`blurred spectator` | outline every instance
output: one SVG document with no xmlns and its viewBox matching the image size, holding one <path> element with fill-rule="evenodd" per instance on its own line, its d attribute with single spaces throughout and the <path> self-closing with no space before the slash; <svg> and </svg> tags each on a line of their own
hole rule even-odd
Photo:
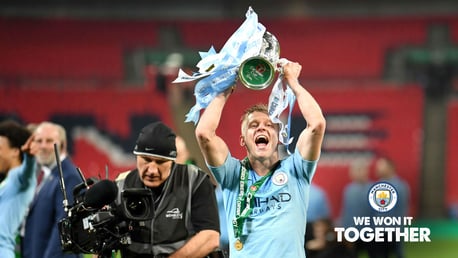
<svg viewBox="0 0 458 258">
<path fill-rule="evenodd" d="M 15 251 L 16 237 L 22 221 L 26 214 L 28 206 L 32 200 L 36 183 L 35 170 L 36 168 L 34 155 L 36 152 L 36 148 L 31 148 L 32 139 L 28 130 L 17 122 L 11 121 L 4 121 L 0 123 L 0 170 L 5 177 L 4 181 L 0 184 L 0 247 L 0 257 L 5 258 L 15 258 Z"/>
<path fill-rule="evenodd" d="M 26 125 L 26 128 L 32 133 L 34 133 L 36 129 L 38 126 L 38 124 L 34 123 L 30 123 Z"/>
<path fill-rule="evenodd" d="M 392 160 L 385 157 L 379 157 L 375 163 L 375 173 L 379 181 L 386 182 L 392 185 L 396 189 L 398 196 L 397 204 L 394 208 L 385 214 L 387 216 L 406 216 L 408 215 L 410 192 L 408 184 L 402 179 L 397 175 L 396 167 Z"/>
<path fill-rule="evenodd" d="M 458 202 L 452 202 L 449 206 L 449 215 L 450 219 L 454 220 L 458 220 Z"/>
<path fill-rule="evenodd" d="M 334 225 L 331 219 L 317 219 L 313 224 L 313 238 L 306 242 L 307 258 L 357 258 L 354 254 L 346 244 L 346 242 L 337 242 L 336 236 L 336 232 L 334 230 Z"/>
<path fill-rule="evenodd" d="M 326 192 L 319 186 L 313 183 L 312 183 L 310 187 L 310 195 L 309 204 L 307 212 L 307 221 L 311 222 L 315 221 L 319 219 L 326 219 L 331 217 L 330 204 Z"/>
<path fill-rule="evenodd" d="M 373 211 L 368 202 L 368 193 L 372 185 L 372 183 L 369 178 L 369 162 L 365 160 L 356 160 L 349 166 L 349 175 L 351 182 L 344 187 L 343 195 L 341 217 L 341 225 L 346 228 L 353 227 L 360 229 L 365 226 L 356 225 L 354 221 L 354 217 L 370 217 Z M 369 254 L 371 245 L 368 243 L 358 240 L 352 244 L 352 248 L 356 256 L 360 255 L 361 253 L 365 253 Z"/>
<path fill-rule="evenodd" d="M 176 146 L 177 152 L 176 163 L 183 164 L 194 164 L 195 166 L 195 161 L 191 156 L 189 150 L 185 141 L 182 137 L 177 135 L 176 138 Z"/>
<path fill-rule="evenodd" d="M 397 203 L 390 211 L 382 213 L 377 213 L 373 216 L 399 217 L 403 217 L 408 215 L 410 191 L 407 183 L 397 175 L 396 167 L 392 160 L 386 157 L 379 157 L 375 163 L 375 173 L 379 182 L 385 182 L 391 184 L 396 189 L 397 195 Z M 379 242 L 374 245 L 376 258 L 388 258 L 392 254 L 394 254 L 396 258 L 405 258 L 402 242 Z"/>
<path fill-rule="evenodd" d="M 309 204 L 307 212 L 307 222 L 306 227 L 305 244 L 309 240 L 313 238 L 313 232 L 314 232 L 312 224 L 316 221 L 322 219 L 330 219 L 331 217 L 330 207 L 329 200 L 324 190 L 319 186 L 313 183 L 310 186 L 310 191 Z M 306 252 L 307 254 L 307 249 Z"/>
<path fill-rule="evenodd" d="M 37 146 L 38 150 L 36 158 L 39 170 L 39 177 L 34 199 L 29 208 L 28 214 L 26 218 L 23 236 L 21 253 L 23 258 L 40 258 L 81 257 L 80 255 L 72 254 L 64 254 L 61 247 L 60 238 L 58 227 L 58 222 L 66 216 L 63 205 L 63 195 L 60 184 L 60 176 L 55 155 L 54 144 L 57 144 L 60 155 L 60 160 L 65 184 L 68 203 L 73 203 L 73 198 L 72 191 L 74 187 L 83 182 L 67 152 L 67 142 L 65 129 L 60 125 L 49 122 L 43 122 L 36 127 L 34 135 L 34 142 Z M 43 176 L 40 175 L 43 171 Z"/>
</svg>

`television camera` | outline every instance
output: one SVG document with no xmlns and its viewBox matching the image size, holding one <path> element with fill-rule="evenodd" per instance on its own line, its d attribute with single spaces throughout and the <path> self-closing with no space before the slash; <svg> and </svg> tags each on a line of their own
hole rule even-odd
<svg viewBox="0 0 458 258">
<path fill-rule="evenodd" d="M 74 187 L 73 191 L 74 203 L 69 206 L 65 186 L 64 179 L 60 161 L 58 161 L 58 168 L 60 175 L 60 184 L 63 195 L 63 205 L 66 212 L 67 216 L 59 221 L 58 225 L 59 229 L 62 248 L 63 252 L 92 254 L 96 254 L 100 257 L 111 257 L 112 252 L 118 250 L 124 245 L 130 244 L 130 230 L 132 222 L 137 221 L 143 221 L 152 219 L 154 213 L 150 209 L 152 204 L 151 192 L 146 189 L 130 189 L 120 190 L 115 182 L 107 179 L 100 180 L 94 178 L 90 178 L 86 180 L 81 170 L 77 169 L 82 179 L 82 183 Z M 56 157 L 59 157 L 58 151 L 56 145 L 54 146 Z"/>
</svg>

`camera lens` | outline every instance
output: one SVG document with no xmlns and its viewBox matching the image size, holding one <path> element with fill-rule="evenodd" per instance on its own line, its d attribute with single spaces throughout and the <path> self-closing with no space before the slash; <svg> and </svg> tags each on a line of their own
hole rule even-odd
<svg viewBox="0 0 458 258">
<path fill-rule="evenodd" d="M 143 221 L 152 219 L 154 216 L 154 206 L 152 202 L 152 194 L 149 189 L 139 188 L 124 189 L 121 194 L 121 211 L 125 218 L 130 220 Z"/>
<path fill-rule="evenodd" d="M 126 204 L 127 202 L 127 209 L 131 216 L 136 217 L 141 217 L 145 216 L 145 212 L 147 211 L 147 208 L 143 200 L 142 199 L 132 198 L 128 198 Z"/>
</svg>

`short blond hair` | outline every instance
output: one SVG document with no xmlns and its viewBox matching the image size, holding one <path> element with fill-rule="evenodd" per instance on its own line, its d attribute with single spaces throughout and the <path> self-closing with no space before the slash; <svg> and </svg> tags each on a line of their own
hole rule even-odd
<svg viewBox="0 0 458 258">
<path fill-rule="evenodd" d="M 245 128 L 247 119 L 249 115 L 255 112 L 259 112 L 264 113 L 268 115 L 268 107 L 266 104 L 262 103 L 258 103 L 258 104 L 253 105 L 246 109 L 241 117 L 241 130 L 243 134 L 243 132 Z"/>
</svg>

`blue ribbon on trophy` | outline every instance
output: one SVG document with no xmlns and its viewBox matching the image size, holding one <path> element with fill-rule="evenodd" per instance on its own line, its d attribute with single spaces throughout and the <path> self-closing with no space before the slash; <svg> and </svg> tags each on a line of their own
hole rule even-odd
<svg viewBox="0 0 458 258">
<path fill-rule="evenodd" d="M 213 98 L 217 95 L 235 84 L 238 69 L 243 60 L 258 54 L 261 48 L 263 35 L 266 29 L 262 24 L 258 23 L 258 17 L 251 7 L 250 7 L 246 14 L 246 20 L 234 33 L 225 44 L 218 54 L 212 46 L 208 52 L 199 52 L 201 59 L 197 65 L 200 70 L 192 75 L 187 75 L 184 71 L 180 70 L 177 79 L 173 82 L 185 82 L 199 79 L 195 87 L 194 92 L 196 99 L 196 103 L 187 114 L 185 122 L 192 122 L 197 123 L 200 115 L 200 110 L 206 108 Z"/>
<path fill-rule="evenodd" d="M 196 103 L 190 110 L 186 116 L 185 122 L 192 122 L 197 123 L 200 116 L 200 110 L 205 109 L 216 96 L 234 85 L 238 78 L 248 88 L 255 90 L 260 90 L 264 89 L 270 85 L 275 75 L 275 71 L 280 73 L 269 98 L 269 115 L 273 122 L 280 124 L 280 129 L 279 140 L 287 146 L 293 141 L 290 137 L 290 127 L 291 113 L 295 101 L 295 97 L 291 89 L 287 86 L 283 86 L 283 77 L 281 73 L 281 65 L 288 60 L 279 58 L 279 47 L 278 40 L 270 33 L 266 29 L 262 24 L 258 22 L 258 16 L 250 6 L 246 14 L 246 19 L 242 24 L 227 41 L 219 53 L 212 46 L 208 52 L 199 52 L 201 59 L 196 66 L 199 70 L 190 75 L 180 69 L 177 78 L 172 82 L 177 83 L 199 80 L 195 85 L 194 94 L 196 99 Z M 280 117 L 282 113 L 288 106 L 290 107 L 288 121 L 286 125 L 281 121 Z"/>
</svg>

